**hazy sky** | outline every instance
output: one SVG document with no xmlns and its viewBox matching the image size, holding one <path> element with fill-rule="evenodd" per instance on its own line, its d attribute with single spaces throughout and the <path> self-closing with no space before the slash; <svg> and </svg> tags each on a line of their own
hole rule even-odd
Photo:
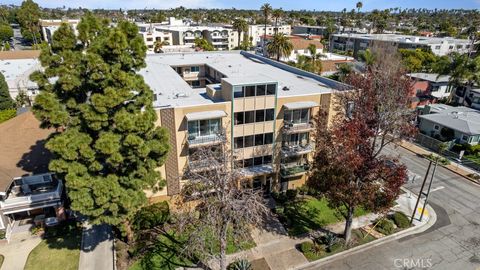
<svg viewBox="0 0 480 270">
<path fill-rule="evenodd" d="M 145 8 L 157 8 L 162 9 L 182 6 L 192 8 L 229 8 L 233 7 L 241 9 L 258 9 L 261 3 L 268 1 L 248 0 L 67 0 L 36 0 L 42 7 L 60 7 L 64 5 L 68 7 L 99 8 L 121 8 L 126 9 Z M 476 9 L 480 8 L 480 0 L 363 0 L 363 10 L 382 9 L 393 7 L 412 8 L 427 8 L 431 9 L 438 8 L 445 8 L 449 9 L 453 8 Z M 347 0 L 270 0 L 269 2 L 275 9 L 280 7 L 286 10 L 296 9 L 321 10 L 334 10 L 338 11 L 347 8 L 347 10 L 354 8 L 357 1 Z M 23 0 L 3 0 L 2 4 L 14 4 L 19 5 Z"/>
</svg>

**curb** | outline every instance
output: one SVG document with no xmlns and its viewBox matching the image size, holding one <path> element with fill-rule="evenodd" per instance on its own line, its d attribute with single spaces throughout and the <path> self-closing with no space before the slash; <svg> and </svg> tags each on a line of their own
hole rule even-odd
<svg viewBox="0 0 480 270">
<path fill-rule="evenodd" d="M 365 251 L 374 247 L 411 235 L 417 234 L 425 231 L 435 224 L 437 219 L 436 213 L 432 207 L 428 204 L 426 208 L 430 216 L 429 220 L 423 225 L 409 228 L 391 235 L 386 236 L 368 243 L 340 252 L 327 257 L 298 266 L 294 268 L 298 270 L 303 269 L 307 269 L 313 267 L 319 267 L 336 260 L 344 257 L 350 255 Z M 416 195 L 412 193 L 413 196 L 417 197 Z"/>
<path fill-rule="evenodd" d="M 438 165 L 457 175 L 462 177 L 477 185 L 480 185 L 480 182 L 472 178 L 462 174 L 446 166 L 439 163 Z M 414 151 L 411 149 L 401 144 L 395 144 L 397 145 L 408 151 L 417 155 L 422 155 L 422 158 L 426 159 L 428 158 L 423 157 L 423 155 Z M 458 165 L 462 165 L 457 163 L 450 161 L 449 159 L 450 163 L 454 163 Z M 432 151 L 431 153 L 433 153 Z"/>
</svg>

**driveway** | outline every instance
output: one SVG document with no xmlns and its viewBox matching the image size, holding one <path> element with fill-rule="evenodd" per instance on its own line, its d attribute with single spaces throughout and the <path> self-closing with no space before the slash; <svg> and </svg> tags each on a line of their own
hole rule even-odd
<svg viewBox="0 0 480 270">
<path fill-rule="evenodd" d="M 110 226 L 106 225 L 85 225 L 82 236 L 82 244 L 79 262 L 79 269 L 84 270 L 109 270 L 114 269 L 114 257 L 113 234 Z"/>
</svg>

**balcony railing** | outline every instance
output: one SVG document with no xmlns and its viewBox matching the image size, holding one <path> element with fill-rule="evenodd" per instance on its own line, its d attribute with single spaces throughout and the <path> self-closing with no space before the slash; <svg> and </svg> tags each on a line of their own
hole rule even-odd
<svg viewBox="0 0 480 270">
<path fill-rule="evenodd" d="M 9 198 L 3 201 L 0 201 L 0 208 L 5 211 L 14 208 L 20 208 L 22 207 L 29 208 L 32 204 L 50 201 L 60 200 L 62 192 L 63 186 L 62 182 L 58 180 L 58 184 L 55 189 L 38 194 L 35 194 Z"/>
<path fill-rule="evenodd" d="M 293 156 L 305 154 L 312 152 L 314 149 L 314 147 L 312 143 L 309 143 L 305 145 L 296 145 L 282 146 L 281 151 L 283 157 Z"/>
<path fill-rule="evenodd" d="M 216 132 L 218 133 L 214 133 L 207 135 L 200 136 L 192 135 L 188 135 L 187 140 L 188 143 L 190 147 L 195 147 L 207 145 L 211 145 L 224 143 L 226 140 L 225 132 L 223 129 Z"/>
<path fill-rule="evenodd" d="M 307 163 L 303 163 L 305 164 L 282 164 L 281 167 L 280 173 L 281 177 L 286 178 L 298 176 L 303 174 L 307 172 L 309 168 L 309 164 Z"/>
<path fill-rule="evenodd" d="M 314 129 L 314 126 L 312 122 L 304 123 L 294 123 L 290 121 L 284 121 L 283 128 L 284 133 L 287 134 L 295 133 L 306 132 L 310 131 Z"/>
<path fill-rule="evenodd" d="M 197 160 L 192 160 L 190 157 L 188 160 L 188 170 L 192 172 L 199 172 L 214 169 L 219 167 L 217 166 L 221 166 L 220 162 L 212 158 L 203 159 Z"/>
</svg>

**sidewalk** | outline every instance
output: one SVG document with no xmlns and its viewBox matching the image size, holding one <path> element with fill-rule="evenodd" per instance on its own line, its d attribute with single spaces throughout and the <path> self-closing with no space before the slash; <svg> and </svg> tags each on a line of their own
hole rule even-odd
<svg viewBox="0 0 480 270">
<path fill-rule="evenodd" d="M 451 160 L 449 160 L 451 164 L 447 165 L 443 165 L 439 164 L 441 166 L 467 179 L 475 183 L 480 184 L 480 180 L 476 180 L 469 176 L 469 175 L 474 174 L 478 174 L 478 172 L 476 172 L 470 169 L 465 167 L 458 163 Z M 415 144 L 405 141 L 400 142 L 402 143 L 398 143 L 398 145 L 416 154 L 421 155 L 428 155 L 433 154 L 438 155 L 438 154 L 431 151 Z"/>
<path fill-rule="evenodd" d="M 4 256 L 4 260 L 0 270 L 23 270 L 28 257 L 30 253 L 41 241 L 41 237 L 37 236 L 32 236 L 29 232 L 13 235 L 11 239 L 10 238 L 10 243 L 7 243 L 0 245 L 0 254 Z"/>
<path fill-rule="evenodd" d="M 79 269 L 84 270 L 110 270 L 114 269 L 114 254 L 113 237 L 111 227 L 106 225 L 90 225 L 88 224 L 84 226 L 82 237 L 82 243 L 79 262 Z"/>
<path fill-rule="evenodd" d="M 425 212 L 423 221 L 414 220 L 415 226 L 395 234 L 381 238 L 364 245 L 356 247 L 311 263 L 305 258 L 301 252 L 296 249 L 296 245 L 306 241 L 312 241 L 310 236 L 296 237 L 290 237 L 283 226 L 275 217 L 268 221 L 268 227 L 261 229 L 255 229 L 252 233 L 252 237 L 256 244 L 254 248 L 227 256 L 228 264 L 239 258 L 244 258 L 250 261 L 259 261 L 263 260 L 263 265 L 268 265 L 269 269 L 275 270 L 294 269 L 306 267 L 310 267 L 316 264 L 323 264 L 327 261 L 334 260 L 338 255 L 343 256 L 352 252 L 359 252 L 365 250 L 370 245 L 378 245 L 387 241 L 426 230 L 429 227 L 435 222 L 436 218 L 434 210 L 428 206 Z M 408 215 L 412 214 L 414 209 L 417 197 L 408 191 L 398 197 L 397 204 L 392 210 L 398 211 L 402 211 Z M 352 227 L 354 229 L 362 227 L 369 224 L 374 220 L 378 218 L 378 214 L 369 214 L 361 217 L 354 218 Z M 336 233 L 342 234 L 345 226 L 345 221 L 327 226 L 326 228 Z M 211 269 L 218 269 L 218 265 L 211 263 Z M 416 217 L 418 220 L 420 214 L 418 211 Z M 314 236 L 316 231 L 309 234 Z"/>
</svg>

